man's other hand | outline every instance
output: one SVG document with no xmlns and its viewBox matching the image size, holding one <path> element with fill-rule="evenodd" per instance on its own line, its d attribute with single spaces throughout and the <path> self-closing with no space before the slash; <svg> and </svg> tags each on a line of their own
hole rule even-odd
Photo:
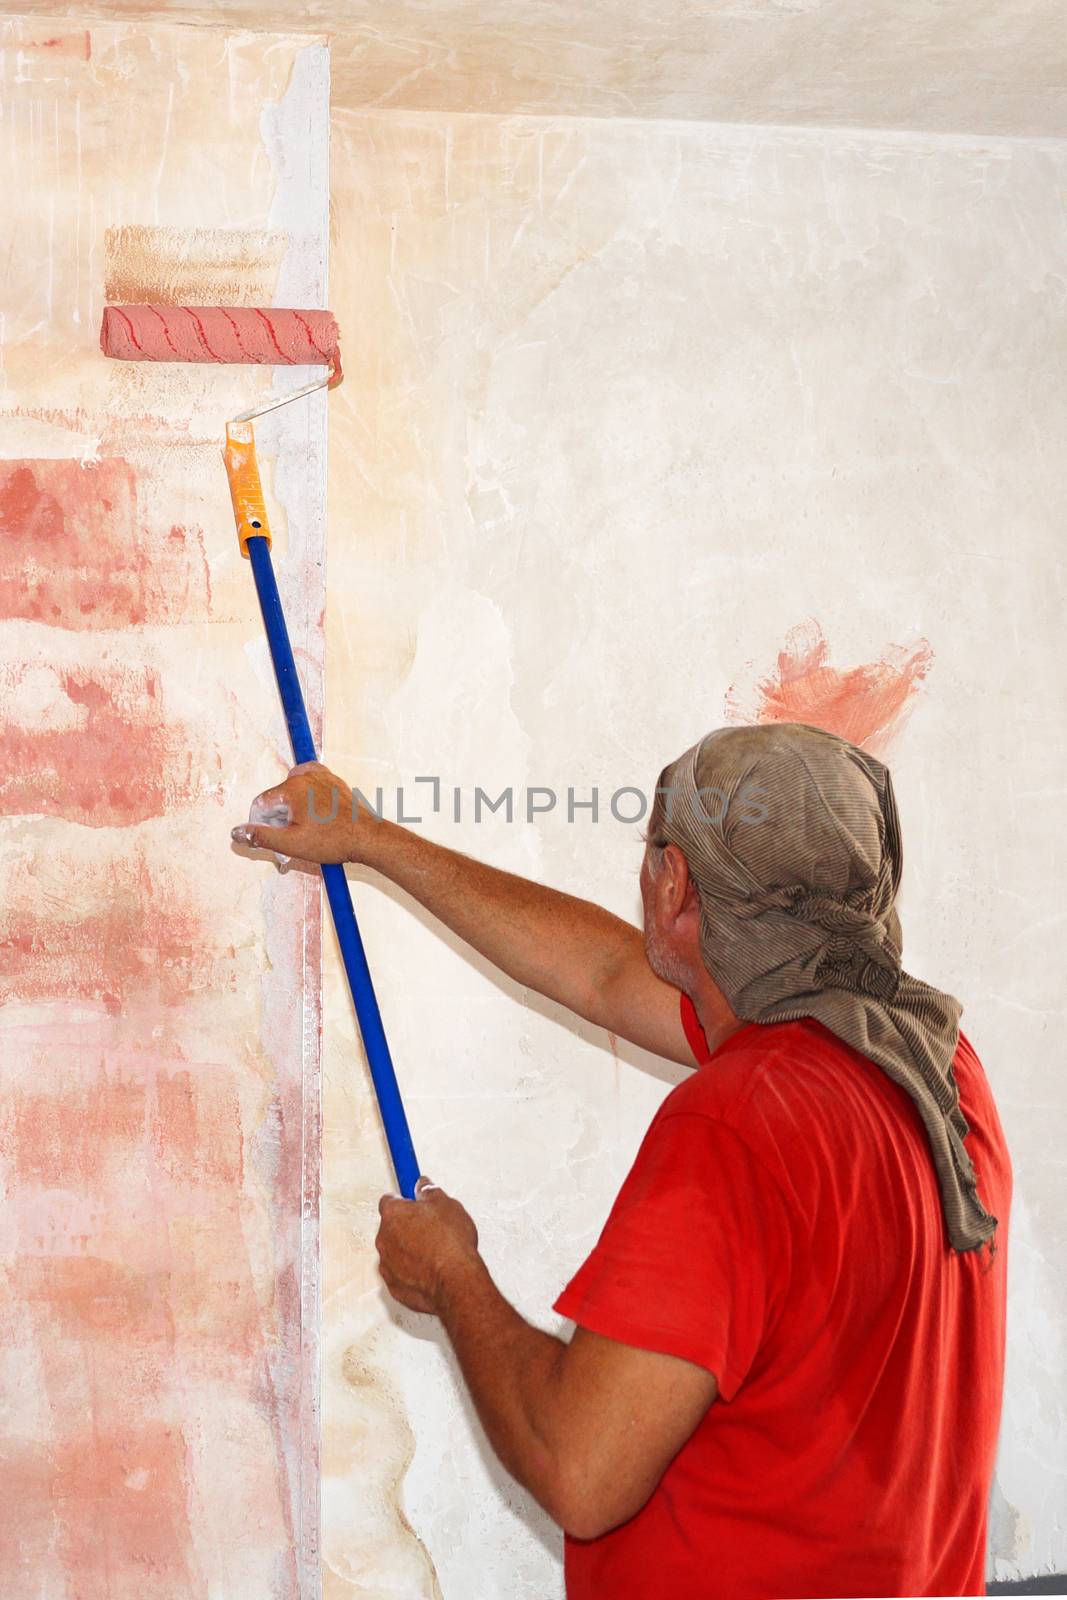
<svg viewBox="0 0 1067 1600">
<path fill-rule="evenodd" d="M 391 1195 L 383 1196 L 379 1204 L 380 1224 L 376 1240 L 382 1278 L 391 1295 L 409 1309 L 439 1316 L 445 1295 L 465 1268 L 479 1264 L 477 1227 L 462 1205 L 424 1177 L 417 1182 L 414 1202 Z"/>
</svg>

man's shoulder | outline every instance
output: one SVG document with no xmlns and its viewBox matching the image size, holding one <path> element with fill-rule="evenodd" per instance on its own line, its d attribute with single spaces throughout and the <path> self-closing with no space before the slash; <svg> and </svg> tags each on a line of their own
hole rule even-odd
<svg viewBox="0 0 1067 1600">
<path fill-rule="evenodd" d="M 746 1025 L 722 1044 L 711 1057 L 668 1095 L 659 1109 L 659 1118 L 683 1113 L 706 1116 L 732 1124 L 749 1120 L 752 1112 L 793 1117 L 795 1104 L 818 1096 L 823 1086 L 831 1090 L 835 1075 L 852 1069 L 858 1053 L 814 1019 L 806 1018 L 795 1021 Z"/>
</svg>

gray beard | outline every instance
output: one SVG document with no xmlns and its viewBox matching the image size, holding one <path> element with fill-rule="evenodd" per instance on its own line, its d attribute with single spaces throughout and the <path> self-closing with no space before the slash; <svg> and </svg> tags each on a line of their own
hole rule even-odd
<svg viewBox="0 0 1067 1600">
<path fill-rule="evenodd" d="M 690 980 L 688 971 L 675 952 L 664 946 L 654 932 L 645 930 L 645 952 L 649 965 L 656 976 L 689 994 Z"/>
</svg>

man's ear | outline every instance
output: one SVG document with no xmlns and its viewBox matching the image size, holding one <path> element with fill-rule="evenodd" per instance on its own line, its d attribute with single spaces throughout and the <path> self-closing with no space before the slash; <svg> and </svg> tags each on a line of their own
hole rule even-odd
<svg viewBox="0 0 1067 1600">
<path fill-rule="evenodd" d="M 696 903 L 696 890 L 689 873 L 687 861 L 680 849 L 674 843 L 668 843 L 665 847 L 661 872 L 664 878 L 663 910 L 671 920 L 676 920 Z"/>
</svg>

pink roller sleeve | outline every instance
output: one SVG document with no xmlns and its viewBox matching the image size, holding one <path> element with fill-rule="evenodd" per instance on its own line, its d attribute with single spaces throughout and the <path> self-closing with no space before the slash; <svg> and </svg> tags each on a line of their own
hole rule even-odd
<svg viewBox="0 0 1067 1600">
<path fill-rule="evenodd" d="M 99 343 L 105 355 L 128 360 L 309 365 L 326 364 L 340 371 L 338 327 L 329 311 L 313 310 L 129 305 L 105 307 Z"/>
</svg>

